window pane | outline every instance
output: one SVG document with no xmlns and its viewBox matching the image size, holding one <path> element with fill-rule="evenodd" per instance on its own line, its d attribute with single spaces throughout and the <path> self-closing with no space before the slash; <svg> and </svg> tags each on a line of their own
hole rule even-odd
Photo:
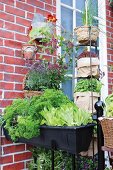
<svg viewBox="0 0 113 170">
<path fill-rule="evenodd" d="M 82 18 L 82 13 L 78 12 L 76 12 L 76 26 L 80 26 L 83 25 Z"/>
<path fill-rule="evenodd" d="M 63 27 L 64 28 L 69 32 L 72 32 L 73 30 L 73 11 L 64 7 L 61 7 L 61 24 Z"/>
<path fill-rule="evenodd" d="M 61 2 L 67 5 L 72 6 L 72 0 L 61 0 Z"/>
<path fill-rule="evenodd" d="M 77 0 L 75 1 L 76 3 L 76 8 L 80 10 L 84 10 L 85 6 L 85 0 Z"/>
</svg>

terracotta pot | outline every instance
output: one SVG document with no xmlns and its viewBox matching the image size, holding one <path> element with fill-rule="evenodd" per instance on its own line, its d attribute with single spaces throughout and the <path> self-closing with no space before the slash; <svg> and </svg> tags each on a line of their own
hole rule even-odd
<svg viewBox="0 0 113 170">
<path fill-rule="evenodd" d="M 23 44 L 22 51 L 22 55 L 25 59 L 29 60 L 33 60 L 37 51 L 37 46 L 30 44 Z"/>
<path fill-rule="evenodd" d="M 91 26 L 91 31 L 90 28 L 89 26 L 80 26 L 82 27 L 78 27 L 74 29 L 74 30 L 77 35 L 77 41 L 82 44 L 89 44 L 90 40 L 91 40 L 92 43 L 95 43 L 96 42 L 99 35 L 99 31 L 98 27 L 94 26 Z M 89 35 L 89 34 L 89 29 L 91 32 L 91 35 Z"/>
</svg>

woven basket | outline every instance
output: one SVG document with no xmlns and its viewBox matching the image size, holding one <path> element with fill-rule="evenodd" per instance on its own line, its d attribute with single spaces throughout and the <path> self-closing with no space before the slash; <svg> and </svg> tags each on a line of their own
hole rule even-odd
<svg viewBox="0 0 113 170">
<path fill-rule="evenodd" d="M 35 91 L 23 90 L 24 94 L 24 97 L 29 98 L 35 96 L 39 96 L 43 94 L 43 92 L 41 91 Z"/>
<path fill-rule="evenodd" d="M 103 117 L 105 118 L 99 118 L 100 124 L 101 122 L 102 129 L 104 136 L 104 146 L 110 148 L 112 148 L 113 150 L 113 118 L 107 118 Z"/>
<path fill-rule="evenodd" d="M 83 26 L 79 27 L 74 29 L 74 30 L 77 35 L 77 39 L 79 43 L 84 44 L 89 44 L 90 40 L 92 43 L 96 42 L 97 39 L 99 35 L 99 31 L 98 27 L 94 26 L 91 27 L 91 34 L 89 37 L 89 26 Z"/>
</svg>

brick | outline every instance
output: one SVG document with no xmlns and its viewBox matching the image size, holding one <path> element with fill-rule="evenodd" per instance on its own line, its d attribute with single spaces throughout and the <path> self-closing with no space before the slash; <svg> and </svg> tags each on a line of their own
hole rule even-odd
<svg viewBox="0 0 113 170">
<path fill-rule="evenodd" d="M 15 69 L 15 73 L 24 74 L 24 75 L 28 72 L 28 68 L 20 67 L 16 67 Z"/>
<path fill-rule="evenodd" d="M 33 1 L 29 0 L 27 0 L 27 3 L 32 5 L 35 6 L 42 8 L 44 8 L 44 2 L 42 2 L 38 0 Z"/>
<path fill-rule="evenodd" d="M 16 75 L 15 73 L 15 75 L 11 74 L 8 74 L 4 73 L 4 79 L 5 81 L 14 82 L 22 82 L 24 77 L 25 76 L 20 75 Z"/>
<path fill-rule="evenodd" d="M 50 5 L 46 4 L 45 5 L 45 9 L 54 13 L 56 13 L 56 8 Z"/>
<path fill-rule="evenodd" d="M 5 108 L 6 106 L 11 105 L 12 101 L 10 100 L 0 100 L 0 106 L 1 108 Z"/>
<path fill-rule="evenodd" d="M 16 145 L 4 147 L 3 150 L 4 154 L 7 154 L 17 152 L 25 151 L 25 144 L 19 144 L 21 145 Z"/>
<path fill-rule="evenodd" d="M 8 64 L 21 65 L 25 66 L 23 65 L 25 65 L 25 61 L 21 58 L 7 57 L 6 55 L 4 58 L 4 62 Z"/>
<path fill-rule="evenodd" d="M 0 98 L 2 98 L 2 90 L 0 90 Z"/>
<path fill-rule="evenodd" d="M 3 73 L 0 73 L 0 80 L 3 80 Z"/>
<path fill-rule="evenodd" d="M 0 65 L 0 71 L 1 71 L 10 72 L 8 73 L 14 72 L 14 67 L 12 66 L 1 64 Z"/>
<path fill-rule="evenodd" d="M 13 56 L 14 54 L 14 50 L 12 49 L 7 48 L 3 47 L 0 47 L 0 53 L 3 55 L 8 55 Z"/>
<path fill-rule="evenodd" d="M 6 6 L 5 11 L 8 13 L 18 16 L 25 17 L 25 11 L 24 11 L 20 9 L 14 8 L 16 7 Z"/>
<path fill-rule="evenodd" d="M 2 164 L 11 163 L 13 162 L 13 156 L 11 154 L 10 156 L 6 156 L 2 157 Z"/>
<path fill-rule="evenodd" d="M 0 37 L 0 46 L 3 46 L 3 41 Z"/>
<path fill-rule="evenodd" d="M 4 99 L 10 99 L 23 98 L 24 97 L 23 92 L 12 92 L 8 91 L 10 92 L 5 91 L 4 94 Z"/>
<path fill-rule="evenodd" d="M 0 63 L 4 62 L 3 61 L 3 56 L 0 56 Z"/>
<path fill-rule="evenodd" d="M 34 7 L 28 4 L 17 1 L 16 2 L 16 7 L 24 10 L 27 11 L 34 13 Z"/>
<path fill-rule="evenodd" d="M 13 90 L 14 88 L 14 83 L 6 82 L 0 82 L 0 89 L 9 90 Z"/>
<path fill-rule="evenodd" d="M 28 19 L 32 20 L 34 16 L 34 14 L 27 12 L 27 19 Z"/>
<path fill-rule="evenodd" d="M 22 45 L 23 43 L 24 42 L 28 42 L 29 40 L 29 39 L 27 35 L 23 35 L 21 34 L 15 33 L 15 39 L 19 41 L 22 41 Z"/>
<path fill-rule="evenodd" d="M 5 28 L 9 30 L 18 32 L 25 33 L 25 27 L 18 25 L 7 22 L 5 22 Z"/>
<path fill-rule="evenodd" d="M 30 152 L 24 152 L 26 153 L 16 154 L 14 156 L 14 160 L 15 162 L 24 160 L 31 159 L 32 155 L 32 153 Z"/>
<path fill-rule="evenodd" d="M 23 89 L 23 84 L 15 84 L 15 90 L 22 91 Z"/>
<path fill-rule="evenodd" d="M 22 50 L 17 50 L 16 48 L 15 52 L 15 56 L 18 57 L 19 57 L 23 58 L 22 51 Z M 20 48 L 22 49 L 22 47 Z"/>
<path fill-rule="evenodd" d="M 0 29 L 0 37 L 10 39 L 14 39 L 14 33 L 12 32 L 7 31 L 9 30 L 4 30 Z"/>
<path fill-rule="evenodd" d="M 0 11 L 0 19 L 6 20 L 7 21 L 14 22 L 14 16 L 7 13 L 3 12 Z"/>
<path fill-rule="evenodd" d="M 20 49 L 22 45 L 22 43 L 12 40 L 5 40 L 4 42 L 5 46 L 13 48 L 19 48 Z"/>
<path fill-rule="evenodd" d="M 1 145 L 3 145 L 14 144 L 12 142 L 8 140 L 4 137 L 1 137 Z"/>
<path fill-rule="evenodd" d="M 14 6 L 14 0 L 0 0 L 0 2 L 4 2 L 2 3 L 9 5 Z"/>
<path fill-rule="evenodd" d="M 7 165 L 3 166 L 3 170 L 20 170 L 24 169 L 24 162 L 19 162 L 21 163 L 16 163 L 9 165 Z"/>
<path fill-rule="evenodd" d="M 16 23 L 22 25 L 29 27 L 31 25 L 31 21 L 29 21 L 25 19 L 18 17 L 16 17 Z"/>
<path fill-rule="evenodd" d="M 0 20 L 0 28 L 3 28 L 4 24 L 4 21 L 2 20 Z"/>
<path fill-rule="evenodd" d="M 49 4 L 52 5 L 52 0 L 45 0 L 44 2 Z"/>
<path fill-rule="evenodd" d="M 4 5 L 0 3 L 0 10 L 3 11 L 4 7 Z"/>
</svg>

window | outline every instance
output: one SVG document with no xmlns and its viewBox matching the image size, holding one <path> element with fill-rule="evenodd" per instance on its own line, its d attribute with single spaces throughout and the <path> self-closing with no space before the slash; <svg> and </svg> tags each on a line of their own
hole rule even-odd
<svg viewBox="0 0 113 170">
<path fill-rule="evenodd" d="M 82 13 L 85 6 L 85 0 L 57 0 L 57 17 L 63 27 L 69 32 L 73 32 L 73 31 L 75 27 L 83 25 L 82 22 Z M 105 33 L 106 24 L 105 17 L 105 0 L 92 0 L 93 6 L 93 10 L 95 11 L 94 18 L 94 24 L 97 25 L 99 24 L 99 29 L 101 26 L 101 30 L 104 30 Z M 98 43 L 98 48 L 100 55 L 101 53 L 100 57 L 101 57 L 106 54 L 106 57 L 104 58 L 104 62 L 103 62 L 100 64 L 101 68 L 102 71 L 106 72 L 106 77 L 105 75 L 104 82 L 106 78 L 107 80 L 107 74 L 106 65 L 107 61 L 106 46 L 106 38 L 105 34 L 100 33 L 100 35 Z M 71 99 L 73 99 L 73 84 L 72 80 L 70 81 L 68 81 L 64 84 L 63 85 L 64 93 Z M 107 94 L 107 90 L 108 88 L 106 83 L 103 89 L 105 95 L 108 95 Z M 97 17 L 99 13 L 100 17 L 100 18 L 104 18 L 104 20 Z M 102 58 L 100 58 L 100 62 L 102 61 Z M 94 50 L 92 47 L 92 51 Z M 81 49 L 80 52 L 82 51 Z M 106 90 L 106 94 L 105 93 Z"/>
</svg>

